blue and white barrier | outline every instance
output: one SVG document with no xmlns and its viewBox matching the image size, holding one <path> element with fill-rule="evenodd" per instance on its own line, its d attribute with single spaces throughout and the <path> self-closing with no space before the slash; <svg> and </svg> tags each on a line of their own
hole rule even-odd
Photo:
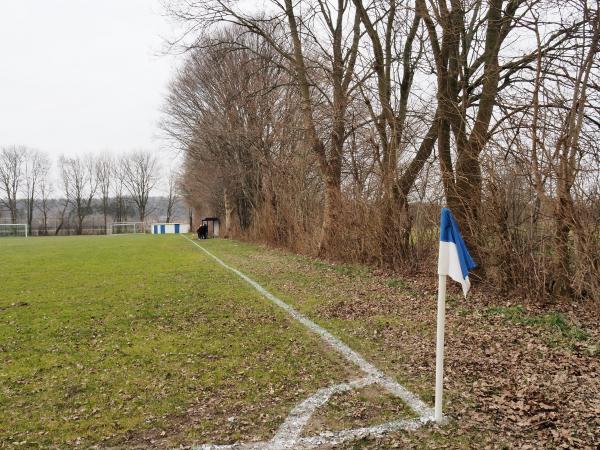
<svg viewBox="0 0 600 450">
<path fill-rule="evenodd" d="M 189 224 L 171 223 L 154 223 L 151 227 L 151 234 L 174 234 L 189 233 Z"/>
</svg>

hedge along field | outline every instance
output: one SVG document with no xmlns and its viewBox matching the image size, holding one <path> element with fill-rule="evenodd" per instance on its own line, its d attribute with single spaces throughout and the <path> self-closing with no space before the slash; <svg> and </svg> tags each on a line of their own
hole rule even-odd
<svg viewBox="0 0 600 450">
<path fill-rule="evenodd" d="M 82 446 L 150 446 L 166 448 L 181 444 L 212 442 L 229 443 L 239 440 L 269 439 L 294 405 L 316 389 L 354 377 L 355 373 L 323 344 L 232 274 L 217 265 L 186 240 L 177 236 L 99 236 L 93 237 L 8 238 L 0 240 L 1 267 L 0 278 L 0 447 L 17 445 L 47 447 Z"/>
</svg>

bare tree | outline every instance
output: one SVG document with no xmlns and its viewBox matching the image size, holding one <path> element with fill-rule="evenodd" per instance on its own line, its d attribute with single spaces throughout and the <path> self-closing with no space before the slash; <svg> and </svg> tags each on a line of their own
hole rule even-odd
<svg viewBox="0 0 600 450">
<path fill-rule="evenodd" d="M 57 218 L 56 227 L 54 231 L 54 235 L 57 236 L 63 228 L 65 224 L 65 220 L 67 219 L 67 211 L 69 207 L 70 203 L 69 199 L 66 197 L 64 198 L 60 198 L 58 201 L 59 208 Z"/>
<path fill-rule="evenodd" d="M 19 192 L 19 188 L 23 175 L 23 167 L 25 159 L 25 155 L 27 150 L 25 146 L 11 146 L 0 149 L 0 190 L 4 194 L 0 199 L 0 204 L 4 205 L 10 212 L 11 223 L 17 223 L 17 197 Z"/>
<path fill-rule="evenodd" d="M 24 179 L 23 185 L 26 203 L 27 223 L 28 227 L 31 233 L 36 196 L 39 192 L 39 185 L 42 180 L 46 178 L 50 169 L 50 161 L 47 155 L 37 150 L 29 149 L 25 152 L 24 159 L 24 168 L 23 173 Z"/>
<path fill-rule="evenodd" d="M 112 190 L 114 197 L 115 214 L 114 219 L 117 222 L 123 222 L 127 220 L 127 214 L 125 189 L 124 178 L 124 171 L 119 161 L 115 161 L 112 168 L 112 175 L 113 181 L 112 186 Z"/>
<path fill-rule="evenodd" d="M 38 196 L 38 200 L 36 202 L 36 206 L 40 213 L 42 218 L 42 223 L 41 234 L 47 236 L 48 234 L 48 224 L 49 216 L 51 208 L 50 205 L 51 199 L 53 192 L 53 187 L 48 177 L 48 171 L 42 174 L 39 180 Z"/>
<path fill-rule="evenodd" d="M 107 229 L 110 197 L 114 171 L 114 161 L 111 155 L 108 154 L 104 154 L 96 159 L 96 176 L 101 196 L 102 209 L 104 220 L 104 228 Z"/>
<path fill-rule="evenodd" d="M 373 70 L 376 79 L 374 95 L 366 91 L 369 87 L 368 76 L 359 86 L 378 135 L 382 151 L 376 155 L 381 169 L 381 177 L 383 204 L 381 209 L 382 219 L 381 241 L 383 258 L 390 266 L 397 266 L 399 260 L 408 257 L 411 222 L 408 212 L 408 197 L 418 175 L 430 156 L 437 138 L 437 112 L 431 112 L 432 119 L 425 113 L 418 114 L 426 121 L 427 132 L 422 136 L 416 151 L 407 159 L 405 155 L 409 152 L 411 139 L 406 136 L 409 125 L 408 118 L 411 112 L 409 105 L 414 78 L 424 53 L 424 43 L 419 33 L 422 18 L 402 2 L 391 0 L 384 6 L 376 2 L 365 2 L 361 0 L 353 0 L 370 41 L 366 57 L 368 70 Z M 399 162 L 405 160 L 405 170 L 399 174 Z M 408 23 L 406 31 L 401 27 Z"/>
<path fill-rule="evenodd" d="M 286 78 L 273 62 L 278 56 L 257 36 L 250 36 L 229 46 L 222 44 L 217 47 L 196 50 L 190 56 L 189 60 L 172 84 L 167 109 L 168 119 L 164 124 L 165 129 L 187 155 L 184 172 L 190 169 L 207 180 L 218 180 L 218 184 L 210 183 L 212 190 L 210 197 L 197 192 L 200 197 L 218 199 L 219 206 L 224 201 L 223 190 L 227 193 L 225 212 L 230 224 L 234 209 L 237 213 L 241 228 L 247 230 L 263 196 L 269 196 L 269 173 L 272 168 L 273 134 L 276 127 L 278 95 Z M 188 193 L 191 186 L 197 186 L 201 192 L 198 183 L 185 176 L 182 185 Z M 236 39 L 232 31 L 222 33 L 221 41 Z M 253 50 L 236 48 L 242 42 Z"/>
<path fill-rule="evenodd" d="M 526 34 L 537 8 L 543 8 L 540 2 L 533 0 L 491 0 L 487 2 L 478 1 L 467 5 L 457 0 L 450 1 L 438 0 L 431 2 L 416 0 L 415 7 L 427 30 L 433 63 L 437 79 L 437 97 L 439 116 L 437 131 L 438 154 L 441 174 L 448 206 L 454 211 L 473 250 L 477 252 L 477 239 L 481 206 L 482 178 L 481 158 L 483 150 L 490 139 L 499 92 L 511 86 L 536 58 L 539 52 L 546 54 L 558 46 L 568 38 L 568 29 L 561 29 L 547 34 L 540 50 L 533 48 L 520 48 L 511 54 L 512 47 L 507 44 L 509 36 L 519 31 Z M 501 123 L 514 112 L 500 110 L 496 122 Z M 453 162 L 453 149 L 457 155 Z M 526 42 L 522 35 L 519 42 Z"/>
<path fill-rule="evenodd" d="M 168 182 L 167 208 L 166 215 L 166 222 L 170 223 L 173 213 L 174 208 L 177 203 L 179 199 L 178 186 L 178 173 L 172 169 L 169 173 L 167 182 Z"/>
<path fill-rule="evenodd" d="M 545 2 L 538 0 L 412 0 L 406 1 L 336 0 L 273 0 L 260 12 L 247 12 L 235 2 L 201 0 L 178 2 L 172 12 L 189 26 L 188 61 L 173 83 L 167 101 L 168 131 L 185 155 L 181 188 L 187 204 L 226 215 L 226 230 L 298 250 L 348 261 L 375 263 L 394 268 L 417 268 L 436 244 L 432 234 L 442 202 L 453 210 L 482 270 L 478 273 L 503 290 L 527 286 L 532 296 L 598 296 L 600 197 L 600 88 L 598 1 Z M 236 229 L 227 230 L 233 215 Z"/>
<path fill-rule="evenodd" d="M 83 231 L 83 223 L 85 218 L 91 214 L 91 205 L 97 190 L 98 183 L 96 175 L 94 158 L 90 155 L 80 157 L 60 157 L 60 164 L 65 195 L 68 202 L 72 207 L 77 220 L 76 225 L 76 233 L 80 235 Z"/>
<path fill-rule="evenodd" d="M 123 157 L 120 162 L 123 173 L 123 182 L 125 187 L 131 196 L 138 209 L 140 222 L 144 221 L 148 212 L 147 209 L 148 200 L 150 193 L 154 188 L 158 180 L 157 171 L 157 161 L 156 156 L 148 152 L 140 151 L 135 151 Z"/>
<path fill-rule="evenodd" d="M 545 58 L 538 29 L 538 54 L 533 92 L 532 122 L 530 127 L 531 145 L 528 168 L 531 173 L 531 182 L 536 194 L 536 217 L 540 209 L 552 215 L 554 223 L 553 241 L 555 245 L 552 261 L 552 277 L 547 287 L 557 297 L 567 296 L 584 291 L 596 292 L 600 290 L 597 274 L 600 263 L 596 248 L 596 226 L 581 206 L 590 203 L 593 197 L 593 177 L 588 176 L 598 168 L 598 122 L 596 118 L 599 109 L 597 80 L 599 75 L 598 59 L 600 35 L 600 17 L 598 3 L 594 10 L 588 2 L 582 1 L 571 5 L 573 18 L 581 17 L 582 28 L 573 35 L 556 60 Z M 573 30 L 569 24 L 564 24 L 568 31 Z"/>
<path fill-rule="evenodd" d="M 562 293 L 568 293 L 569 269 L 567 265 L 570 258 L 567 244 L 569 240 L 569 233 L 573 233 L 575 238 L 575 248 L 581 260 L 585 257 L 588 249 L 588 238 L 595 241 L 596 237 L 587 235 L 573 196 L 573 189 L 582 167 L 581 160 L 585 157 L 580 144 L 585 117 L 589 90 L 599 87 L 595 84 L 590 87 L 590 76 L 599 51 L 600 31 L 600 8 L 590 12 L 587 8 L 584 12 L 590 24 L 589 36 L 584 43 L 585 51 L 582 55 L 572 88 L 572 96 L 567 106 L 559 136 L 556 143 L 557 163 L 554 167 L 557 181 L 556 192 L 557 199 L 555 215 L 556 219 L 556 236 L 558 251 L 555 259 L 556 265 L 567 269 L 560 271 L 563 275 L 557 284 L 558 291 Z M 589 272 L 597 290 L 600 284 L 597 276 L 600 269 L 597 257 L 584 262 L 591 265 Z"/>
<path fill-rule="evenodd" d="M 204 0 L 197 2 L 186 2 L 172 7 L 170 13 L 187 24 L 193 32 L 201 27 L 210 28 L 214 24 L 235 23 L 245 31 L 258 36 L 279 54 L 296 90 L 301 122 L 300 126 L 304 141 L 317 160 L 321 177 L 325 187 L 322 220 L 322 232 L 319 245 L 319 253 L 327 255 L 334 245 L 342 204 L 342 168 L 344 159 L 348 120 L 348 108 L 355 85 L 355 67 L 360 39 L 360 20 L 349 1 L 340 0 L 331 2 L 322 0 L 315 1 L 303 12 L 300 4 L 289 0 L 271 0 L 270 16 L 248 14 L 234 4 L 215 0 Z M 324 130 L 321 122 L 325 122 L 328 127 Z M 242 47 L 248 47 L 242 42 L 237 42 Z M 195 45 L 202 44 L 202 40 L 198 40 Z M 323 26 L 316 27 L 316 22 Z"/>
</svg>

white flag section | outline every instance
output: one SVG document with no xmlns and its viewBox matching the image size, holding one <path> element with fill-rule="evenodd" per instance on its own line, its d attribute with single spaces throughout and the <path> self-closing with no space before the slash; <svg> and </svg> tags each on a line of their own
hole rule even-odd
<svg viewBox="0 0 600 450">
<path fill-rule="evenodd" d="M 441 213 L 440 234 L 439 254 L 438 263 L 438 275 L 445 275 L 460 283 L 465 297 L 470 289 L 470 283 L 467 272 L 477 266 L 472 259 L 461 236 L 456 220 L 448 208 L 443 208 Z"/>
<path fill-rule="evenodd" d="M 441 213 L 439 254 L 438 263 L 438 302 L 437 325 L 436 360 L 435 412 L 435 419 L 437 423 L 442 422 L 443 378 L 445 312 L 446 282 L 446 277 L 449 276 L 454 280 L 461 283 L 465 298 L 470 288 L 468 272 L 476 266 L 469 253 L 460 233 L 457 222 L 448 208 L 443 208 Z"/>
</svg>

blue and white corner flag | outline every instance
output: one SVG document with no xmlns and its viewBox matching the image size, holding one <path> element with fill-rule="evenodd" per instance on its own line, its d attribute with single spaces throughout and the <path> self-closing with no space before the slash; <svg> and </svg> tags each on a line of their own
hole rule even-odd
<svg viewBox="0 0 600 450">
<path fill-rule="evenodd" d="M 440 239 L 438 265 L 438 275 L 444 275 L 449 276 L 454 280 L 461 283 L 465 298 L 470 288 L 470 282 L 468 276 L 468 272 L 477 266 L 471 257 L 460 233 L 456 220 L 448 208 L 442 208 L 441 214 L 440 231 Z"/>
<path fill-rule="evenodd" d="M 443 419 L 442 407 L 443 403 L 443 372 L 445 319 L 446 279 L 447 275 L 462 285 L 463 292 L 466 297 L 470 287 L 468 272 L 477 266 L 470 255 L 459 230 L 457 222 L 448 208 L 442 208 L 441 214 L 438 268 L 438 301 L 436 343 L 436 374 L 434 418 L 436 422 L 442 423 Z"/>
</svg>

